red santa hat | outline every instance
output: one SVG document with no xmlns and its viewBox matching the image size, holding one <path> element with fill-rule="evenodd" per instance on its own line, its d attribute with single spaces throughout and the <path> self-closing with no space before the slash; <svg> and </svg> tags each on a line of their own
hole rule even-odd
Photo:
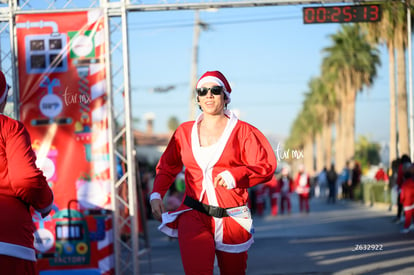
<svg viewBox="0 0 414 275">
<path fill-rule="evenodd" d="M 210 82 L 214 83 L 224 88 L 224 92 L 226 95 L 228 99 L 227 99 L 226 103 L 230 103 L 231 100 L 230 95 L 231 91 L 231 87 L 229 83 L 223 74 L 219 71 L 208 71 L 202 75 L 198 81 L 196 85 L 196 88 L 200 88 L 204 84 Z"/>
<path fill-rule="evenodd" d="M 6 82 L 6 80 L 4 75 L 0 70 L 0 104 L 4 102 L 6 98 L 8 91 L 8 86 Z"/>
</svg>

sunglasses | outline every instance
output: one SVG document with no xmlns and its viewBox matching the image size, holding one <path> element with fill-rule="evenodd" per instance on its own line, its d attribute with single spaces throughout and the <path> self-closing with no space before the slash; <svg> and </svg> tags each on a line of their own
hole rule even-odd
<svg viewBox="0 0 414 275">
<path fill-rule="evenodd" d="M 206 96 L 209 90 L 210 90 L 213 95 L 220 95 L 223 91 L 224 90 L 223 87 L 219 86 L 214 86 L 210 88 L 204 87 L 198 88 L 196 89 L 198 96 Z"/>
</svg>

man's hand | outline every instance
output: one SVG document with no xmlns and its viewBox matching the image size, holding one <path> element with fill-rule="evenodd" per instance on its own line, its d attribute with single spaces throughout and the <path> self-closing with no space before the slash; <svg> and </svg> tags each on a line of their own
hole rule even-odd
<svg viewBox="0 0 414 275">
<path fill-rule="evenodd" d="M 161 199 L 154 199 L 150 201 L 151 206 L 152 210 L 153 217 L 158 220 L 161 221 L 162 221 L 162 213 L 166 212 L 165 211 L 164 205 Z"/>
<path fill-rule="evenodd" d="M 223 178 L 219 175 L 214 179 L 214 185 L 215 187 L 220 186 L 225 187 L 223 188 L 227 188 L 227 184 Z"/>
</svg>

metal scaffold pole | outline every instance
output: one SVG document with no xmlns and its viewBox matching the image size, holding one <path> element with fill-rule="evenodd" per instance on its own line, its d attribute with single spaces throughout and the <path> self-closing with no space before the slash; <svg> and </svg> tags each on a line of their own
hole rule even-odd
<svg viewBox="0 0 414 275">
<path fill-rule="evenodd" d="M 138 221 L 137 192 L 136 185 L 138 165 L 135 160 L 135 151 L 133 131 L 132 127 L 131 96 L 129 70 L 128 38 L 127 25 L 127 11 L 124 3 L 110 4 L 105 4 L 108 24 L 108 53 L 111 75 L 110 91 L 112 98 L 111 112 L 112 130 L 113 139 L 112 144 L 114 157 L 112 166 L 115 168 L 117 160 L 123 166 L 122 173 L 117 175 L 117 179 L 113 185 L 114 201 L 113 199 L 114 219 L 115 270 L 117 274 L 139 274 L 139 245 L 138 238 L 139 234 L 138 225 Z M 121 33 L 121 38 L 115 41 L 111 32 Z M 115 56 L 117 52 L 122 52 L 122 59 Z"/>
</svg>

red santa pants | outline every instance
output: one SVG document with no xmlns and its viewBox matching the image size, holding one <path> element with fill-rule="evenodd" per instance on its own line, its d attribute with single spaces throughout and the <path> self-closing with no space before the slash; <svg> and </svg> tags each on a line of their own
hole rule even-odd
<svg viewBox="0 0 414 275">
<path fill-rule="evenodd" d="M 217 256 L 218 264 L 221 275 L 241 275 L 245 274 L 247 266 L 247 251 L 240 253 L 231 253 L 215 250 L 214 231 L 213 218 L 195 210 L 190 210 L 180 215 L 178 223 L 178 237 L 182 261 L 184 269 L 186 275 L 213 275 L 215 255 Z"/>
<path fill-rule="evenodd" d="M 411 210 L 406 210 L 404 211 L 405 219 L 404 228 L 407 229 L 409 228 L 414 217 L 414 209 L 409 209 Z"/>
<path fill-rule="evenodd" d="M 300 212 L 307 211 L 305 212 L 309 212 L 310 208 L 309 207 L 309 194 L 305 193 L 301 193 L 303 194 L 299 194 L 299 204 Z"/>
<path fill-rule="evenodd" d="M 35 262 L 22 259 L 5 255 L 0 255 L 0 274 L 15 275 L 33 275 L 37 274 L 36 269 L 36 264 Z"/>
<path fill-rule="evenodd" d="M 275 216 L 278 214 L 278 209 L 277 198 L 277 194 L 272 194 L 271 199 L 271 213 L 274 217 Z"/>
<path fill-rule="evenodd" d="M 279 195 L 278 195 L 276 186 L 271 186 L 270 189 L 271 207 L 271 213 L 274 217 L 275 216 L 278 214 L 278 202 L 277 200 Z"/>
</svg>

